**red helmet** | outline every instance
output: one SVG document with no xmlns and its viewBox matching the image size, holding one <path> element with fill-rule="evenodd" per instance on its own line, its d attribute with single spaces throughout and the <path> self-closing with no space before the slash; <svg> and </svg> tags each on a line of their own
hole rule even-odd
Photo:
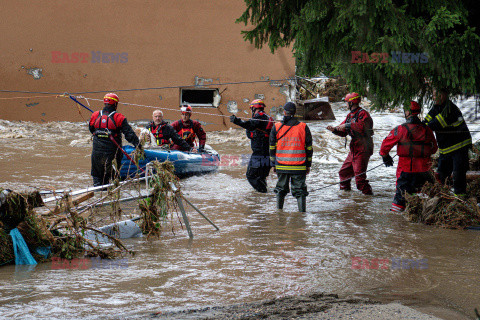
<svg viewBox="0 0 480 320">
<path fill-rule="evenodd" d="M 181 113 L 183 114 L 187 113 L 192 114 L 192 107 L 189 105 L 182 105 L 181 108 Z"/>
<path fill-rule="evenodd" d="M 117 104 L 119 102 L 119 98 L 116 94 L 112 93 L 109 93 L 104 96 L 104 103 L 108 104 L 113 105 Z"/>
<path fill-rule="evenodd" d="M 344 101 L 348 103 L 348 102 L 352 102 L 352 103 L 356 104 L 360 103 L 361 99 L 361 98 L 359 94 L 355 92 L 353 92 L 348 94 L 347 94 L 345 98 L 344 97 Z"/>
<path fill-rule="evenodd" d="M 421 108 L 419 104 L 417 102 L 413 101 L 411 101 L 410 108 L 411 113 L 414 114 L 419 114 L 421 112 Z"/>
<path fill-rule="evenodd" d="M 264 108 L 266 107 L 264 101 L 260 99 L 257 99 L 253 100 L 250 104 L 250 108 L 261 109 L 259 108 Z"/>
</svg>

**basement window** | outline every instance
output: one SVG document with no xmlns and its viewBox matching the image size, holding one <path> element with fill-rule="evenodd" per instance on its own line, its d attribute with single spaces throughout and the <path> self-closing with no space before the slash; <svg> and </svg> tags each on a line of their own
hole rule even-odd
<svg viewBox="0 0 480 320">
<path fill-rule="evenodd" d="M 220 97 L 218 89 L 181 89 L 180 93 L 180 97 L 181 105 L 187 104 L 193 107 L 218 107 L 220 101 Z"/>
</svg>

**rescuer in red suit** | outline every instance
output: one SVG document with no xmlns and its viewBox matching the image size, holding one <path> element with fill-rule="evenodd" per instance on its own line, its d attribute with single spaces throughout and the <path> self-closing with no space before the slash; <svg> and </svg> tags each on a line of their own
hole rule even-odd
<svg viewBox="0 0 480 320">
<path fill-rule="evenodd" d="M 135 146 L 141 148 L 139 140 L 137 136 L 129 124 L 126 118 L 123 114 L 117 112 L 119 97 L 113 93 L 109 93 L 104 96 L 104 106 L 103 110 L 94 112 L 89 122 L 89 129 L 93 136 L 93 145 L 91 159 L 92 166 L 91 170 L 94 186 L 96 186 L 108 184 L 113 175 L 113 171 L 112 162 L 116 162 L 117 169 L 119 169 L 123 154 L 120 149 L 122 145 L 122 132 L 126 140 Z"/>
<path fill-rule="evenodd" d="M 351 178 L 355 177 L 357 189 L 366 195 L 373 195 L 372 189 L 366 177 L 366 173 L 369 160 L 373 152 L 373 121 L 369 113 L 359 106 L 362 97 L 357 93 L 353 92 L 346 95 L 344 99 L 350 111 L 345 120 L 339 125 L 335 127 L 329 126 L 326 128 L 336 135 L 343 137 L 349 135 L 353 138 L 350 143 L 350 151 L 339 172 L 340 186 L 340 190 L 351 190 Z"/>
<path fill-rule="evenodd" d="M 205 147 L 206 139 L 206 134 L 199 121 L 189 119 L 192 114 L 192 107 L 188 105 L 182 105 L 181 108 L 181 120 L 174 121 L 171 125 L 177 132 L 190 146 L 192 149 L 195 145 L 195 138 L 198 137 L 198 151 L 203 152 Z M 181 146 L 175 145 L 171 148 L 178 151 Z"/>
<path fill-rule="evenodd" d="M 396 188 L 396 193 L 392 204 L 391 211 L 400 212 L 405 209 L 405 200 L 404 196 L 405 192 L 411 194 L 419 191 L 427 181 L 433 182 L 434 178 L 430 172 L 430 168 L 432 163 L 431 157 L 438 149 L 436 140 L 432 130 L 417 117 L 421 110 L 417 102 L 411 101 L 410 107 L 404 110 L 406 121 L 405 123 L 393 129 L 383 141 L 381 146 L 380 153 L 386 166 L 388 167 L 393 165 L 393 160 L 388 152 L 397 144 L 397 153 L 399 160 L 396 175 L 397 179 Z"/>
</svg>

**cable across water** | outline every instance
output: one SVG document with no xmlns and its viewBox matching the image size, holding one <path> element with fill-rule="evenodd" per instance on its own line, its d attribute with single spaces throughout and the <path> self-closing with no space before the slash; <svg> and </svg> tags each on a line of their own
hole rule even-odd
<svg viewBox="0 0 480 320">
<path fill-rule="evenodd" d="M 319 191 L 320 190 L 325 189 L 330 187 L 335 186 L 343 182 L 344 182 L 348 181 L 358 176 L 365 174 L 370 171 L 377 169 L 379 167 L 384 165 L 384 163 L 381 163 L 381 164 L 369 169 L 364 172 L 358 174 L 354 176 L 332 184 L 311 190 L 309 192 Z M 396 157 L 398 155 L 394 155 L 392 158 L 392 159 Z"/>
</svg>

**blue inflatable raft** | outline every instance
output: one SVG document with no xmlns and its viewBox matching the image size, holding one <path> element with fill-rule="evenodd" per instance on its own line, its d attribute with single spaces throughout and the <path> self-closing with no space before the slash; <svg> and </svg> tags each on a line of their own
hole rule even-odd
<svg viewBox="0 0 480 320">
<path fill-rule="evenodd" d="M 160 148 L 145 148 L 145 158 L 139 162 L 139 165 L 144 171 L 148 162 L 155 160 L 162 162 L 168 160 L 174 163 L 175 170 L 175 174 L 180 178 L 196 175 L 211 173 L 217 171 L 220 160 L 219 154 L 210 147 L 206 144 L 204 153 L 193 153 L 174 150 L 167 150 Z M 143 173 L 124 155 L 121 164 L 120 175 L 122 179 L 135 176 L 139 172 L 143 177 Z M 128 145 L 122 148 L 130 155 L 134 151 L 134 147 Z"/>
</svg>

